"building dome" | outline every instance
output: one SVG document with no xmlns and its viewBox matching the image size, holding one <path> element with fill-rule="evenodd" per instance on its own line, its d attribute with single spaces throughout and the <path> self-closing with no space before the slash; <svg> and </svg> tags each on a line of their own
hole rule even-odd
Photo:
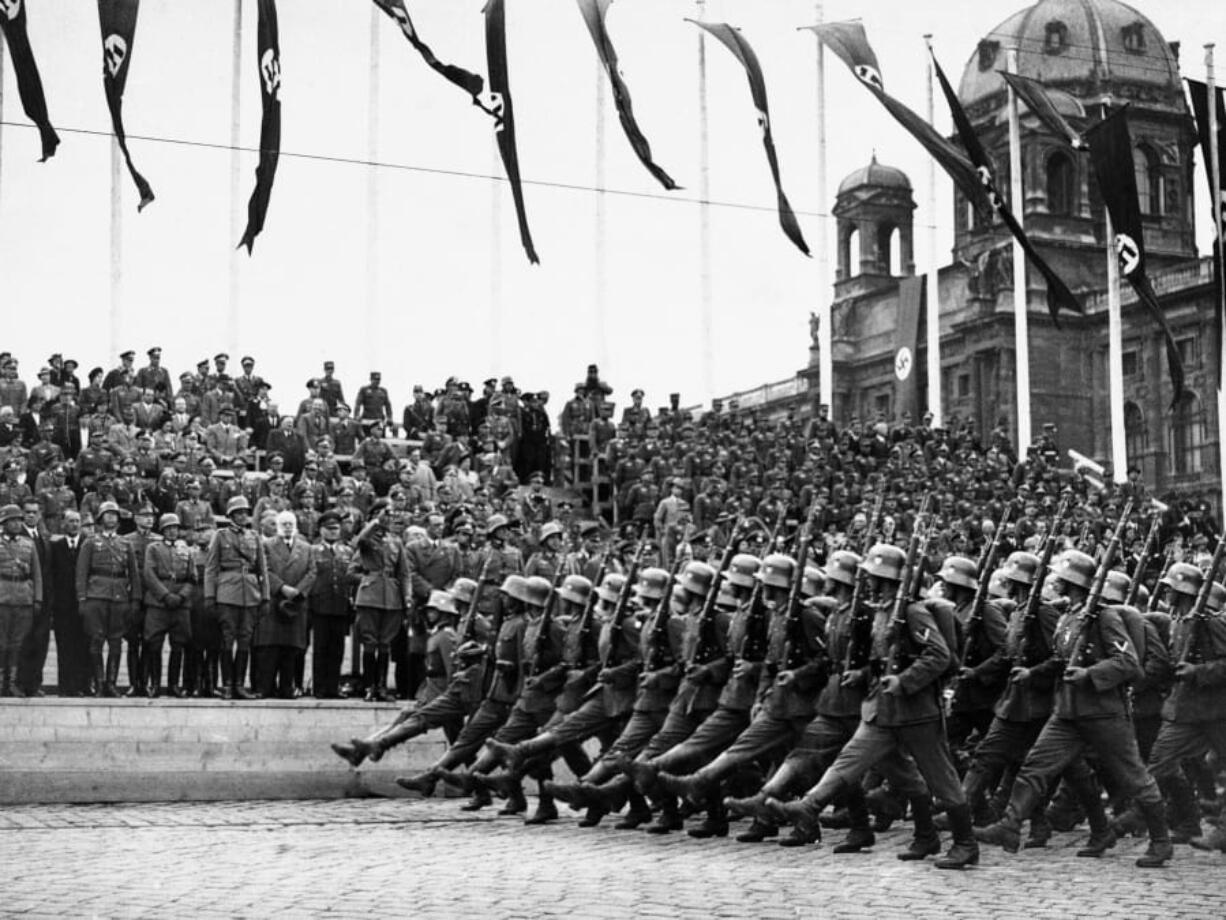
<svg viewBox="0 0 1226 920">
<path fill-rule="evenodd" d="M 837 194 L 841 195 L 853 189 L 864 187 L 904 190 L 910 192 L 912 188 L 910 181 L 904 172 L 896 168 L 878 163 L 875 152 L 869 164 L 851 173 L 840 183 Z"/>
<path fill-rule="evenodd" d="M 1143 96 L 1152 101 L 1165 101 L 1182 109 L 1182 93 L 1177 56 L 1150 20 L 1131 7 L 1117 0 L 1042 0 L 1010 17 L 985 36 L 966 66 L 959 89 L 959 98 L 969 107 L 1005 89 L 998 71 L 1006 69 L 1008 49 L 1018 49 L 1018 72 L 1052 86 L 1063 87 L 1084 100 L 1126 85 Z"/>
</svg>

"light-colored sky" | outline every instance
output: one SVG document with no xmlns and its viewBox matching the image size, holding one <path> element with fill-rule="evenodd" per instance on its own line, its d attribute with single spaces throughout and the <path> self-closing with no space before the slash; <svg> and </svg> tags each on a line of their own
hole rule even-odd
<svg viewBox="0 0 1226 920">
<path fill-rule="evenodd" d="M 507 185 L 481 176 L 501 175 L 488 120 L 420 60 L 389 19 L 378 13 L 380 66 L 377 145 L 375 247 L 369 248 L 368 167 L 283 155 L 264 232 L 251 258 L 233 253 L 229 151 L 132 139 L 131 152 L 158 198 L 138 216 L 134 188 L 123 174 L 122 309 L 113 328 L 110 311 L 110 140 L 66 129 L 110 130 L 100 79 L 100 38 L 94 4 L 76 0 L 28 0 L 31 37 L 62 144 L 53 160 L 38 165 L 37 133 L 21 126 L 0 128 L 0 347 L 18 354 L 27 378 L 52 350 L 109 367 L 115 363 L 111 340 L 139 351 L 158 343 L 175 373 L 216 352 L 253 353 L 284 404 L 296 404 L 304 381 L 326 357 L 334 359 L 351 399 L 371 367 L 381 369 L 398 411 L 416 381 L 435 387 L 453 373 L 472 381 L 509 373 L 523 389 L 550 389 L 555 413 L 593 360 L 623 402 L 640 385 L 654 407 L 676 389 L 687 404 L 788 376 L 808 362 L 809 313 L 826 293 L 817 264 L 794 249 L 778 228 L 770 179 L 743 70 L 726 50 L 708 41 L 711 200 L 712 290 L 713 358 L 704 362 L 700 329 L 698 30 L 682 20 L 696 14 L 695 0 L 616 0 L 607 19 L 639 120 L 659 162 L 685 189 L 671 195 L 660 189 L 632 155 L 606 93 L 604 186 L 626 195 L 526 184 L 524 194 L 542 265 L 529 266 L 521 253 Z M 943 263 L 951 243 L 950 182 L 938 177 L 936 215 L 927 211 L 927 163 L 921 151 L 836 61 L 828 59 L 829 177 L 825 195 L 816 176 L 816 73 L 813 35 L 795 30 L 816 20 L 812 0 L 709 0 L 705 18 L 740 26 L 763 62 L 785 188 L 813 247 L 839 181 L 872 155 L 907 171 L 916 187 L 918 225 L 937 224 Z M 597 60 L 573 0 L 507 0 L 508 48 L 524 179 L 589 187 L 596 185 Z M 218 145 L 230 142 L 231 3 L 143 0 L 125 101 L 127 132 Z M 367 160 L 371 4 L 362 0 L 281 0 L 283 152 Z M 1023 5 L 1014 0 L 944 3 L 829 1 L 826 19 L 863 18 L 889 90 L 922 113 L 925 109 L 923 32 L 933 32 L 938 57 L 955 80 L 982 37 Z M 481 0 L 409 0 L 420 33 L 442 59 L 485 73 Z M 1226 43 L 1226 19 L 1217 0 L 1137 3 L 1169 40 L 1182 41 L 1185 70 L 1202 78 L 1202 42 Z M 254 0 L 246 0 L 240 142 L 254 148 L 259 132 Z M 23 122 L 10 61 L 3 72 L 4 120 Z M 242 320 L 234 336 L 227 320 L 231 263 L 238 266 Z M 255 153 L 242 153 L 239 209 L 243 216 L 254 179 Z M 598 298 L 596 211 L 604 201 L 604 298 Z M 1202 237 L 1208 226 L 1199 166 L 1196 186 Z M 922 271 L 929 259 L 925 233 L 917 231 L 917 261 Z M 938 95 L 937 127 L 950 130 Z"/>
</svg>

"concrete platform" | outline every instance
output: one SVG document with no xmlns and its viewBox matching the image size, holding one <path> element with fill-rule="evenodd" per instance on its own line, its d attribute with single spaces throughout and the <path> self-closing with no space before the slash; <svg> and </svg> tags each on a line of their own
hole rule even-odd
<svg viewBox="0 0 1226 920">
<path fill-rule="evenodd" d="M 87 700 L 47 698 L 36 700 L 0 700 L 0 804 L 39 803 L 146 802 L 287 799 L 409 795 L 394 784 L 395 777 L 427 767 L 444 751 L 445 740 L 441 732 L 425 735 L 393 750 L 381 761 L 354 771 L 331 751 L 328 743 L 366 734 L 395 718 L 399 705 L 317 700 L 238 702 L 211 700 Z"/>
</svg>

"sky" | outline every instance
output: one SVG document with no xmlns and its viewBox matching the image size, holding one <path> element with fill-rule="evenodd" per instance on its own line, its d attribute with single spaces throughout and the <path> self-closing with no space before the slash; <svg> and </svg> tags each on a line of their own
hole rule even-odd
<svg viewBox="0 0 1226 920">
<path fill-rule="evenodd" d="M 231 194 L 232 1 L 143 0 L 123 107 L 132 156 L 158 196 L 141 214 L 127 173 L 121 175 L 120 272 L 112 311 L 111 139 L 101 79 L 101 39 L 94 5 L 80 0 L 27 0 L 30 34 L 61 145 L 54 159 L 38 164 L 38 138 L 20 110 L 11 63 L 5 55 L 0 143 L 0 348 L 17 354 L 27 380 L 52 351 L 109 368 L 120 350 L 162 346 L 164 364 L 176 373 L 219 351 L 253 355 L 281 402 L 296 406 L 306 379 L 331 358 L 351 400 L 371 369 L 380 370 L 398 413 L 415 382 L 433 389 L 453 374 L 472 382 L 509 374 L 522 389 L 550 391 L 555 415 L 593 361 L 621 404 L 635 386 L 657 407 L 676 391 L 688 405 L 791 376 L 809 360 L 809 314 L 830 291 L 820 260 L 805 258 L 778 229 L 775 198 L 744 71 L 727 50 L 707 40 L 711 306 L 702 304 L 700 107 L 696 0 L 615 0 L 606 20 L 640 123 L 658 162 L 684 189 L 666 193 L 638 163 L 622 133 L 589 36 L 573 0 L 507 0 L 508 54 L 527 211 L 542 264 L 532 267 L 522 253 L 488 118 L 421 61 L 391 20 L 365 0 L 283 0 L 279 5 L 283 117 L 282 156 L 266 224 L 251 257 L 235 252 L 254 179 L 255 152 L 240 152 L 237 197 Z M 926 226 L 937 226 L 939 262 L 945 265 L 952 242 L 952 185 L 938 175 L 935 214 L 928 207 L 928 160 L 836 59 L 826 56 L 828 173 L 825 191 L 817 177 L 817 73 L 811 0 L 707 0 L 704 19 L 739 26 L 763 63 L 784 187 L 814 252 L 825 221 L 832 273 L 834 229 L 829 213 L 838 181 L 872 157 L 907 171 L 916 189 L 917 270 L 931 263 Z M 889 90 L 922 114 L 926 110 L 924 32 L 952 80 L 961 74 L 981 38 L 1024 5 L 1013 0 L 946 3 L 831 0 L 821 5 L 825 20 L 862 18 Z M 408 0 L 419 33 L 441 59 L 485 73 L 482 0 Z M 1185 73 L 1203 79 L 1201 44 L 1214 39 L 1226 50 L 1226 20 L 1218 0 L 1135 4 L 1172 41 L 1182 41 Z M 239 138 L 242 147 L 258 147 L 260 108 L 255 46 L 256 2 L 244 0 Z M 1203 248 L 1210 226 L 1198 163 L 1198 228 Z M 231 272 L 239 285 L 237 323 L 230 314 Z M 949 134 L 949 117 L 938 97 L 936 126 Z M 372 18 L 378 77 L 372 84 Z"/>
</svg>

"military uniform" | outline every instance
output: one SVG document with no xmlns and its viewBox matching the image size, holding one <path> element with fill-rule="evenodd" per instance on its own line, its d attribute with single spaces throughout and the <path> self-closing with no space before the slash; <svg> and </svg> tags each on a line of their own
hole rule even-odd
<svg viewBox="0 0 1226 920">
<path fill-rule="evenodd" d="M 18 656 L 23 642 L 31 628 L 36 609 L 41 609 L 43 601 L 42 565 L 35 542 L 25 535 L 0 533 L 0 680 L 0 695 L 11 695 L 17 684 Z"/>
<path fill-rule="evenodd" d="M 332 543 L 322 541 L 311 548 L 315 574 L 308 600 L 313 640 L 313 655 L 314 695 L 318 698 L 335 698 L 339 696 L 340 675 L 346 639 L 352 619 L 350 602 L 354 581 L 349 572 L 354 550 L 345 543 L 339 540 Z"/>
<path fill-rule="evenodd" d="M 133 544 L 113 532 L 103 531 L 83 540 L 77 560 L 76 586 L 96 683 L 100 689 L 113 693 L 118 676 L 122 640 L 131 622 L 133 604 L 138 601 L 141 591 L 140 571 Z M 104 646 L 108 649 L 104 678 L 102 670 L 102 652 Z"/>
<path fill-rule="evenodd" d="M 362 670 L 368 696 L 385 694 L 391 644 L 404 628 L 405 613 L 412 603 L 412 588 L 411 575 L 404 544 L 392 534 L 385 534 L 380 541 L 373 540 L 372 528 L 382 525 L 371 523 L 357 539 L 357 551 L 350 565 L 351 574 L 360 578 L 355 601 L 358 637 L 362 647 Z"/>
<path fill-rule="evenodd" d="M 261 538 L 254 531 L 232 525 L 216 532 L 210 544 L 204 569 L 204 604 L 216 610 L 221 636 L 220 660 L 223 684 L 235 695 L 240 695 L 246 675 L 255 621 L 261 606 L 269 601 L 268 571 Z"/>
<path fill-rule="evenodd" d="M 184 651 L 191 638 L 191 616 L 192 594 L 196 587 L 196 574 L 191 548 L 184 541 L 163 539 L 149 544 L 144 555 L 143 576 L 146 612 L 144 630 L 146 647 L 144 659 L 151 693 L 157 695 L 160 685 L 163 644 L 168 636 L 171 647 L 167 686 L 173 692 L 179 691 L 181 670 Z"/>
</svg>

